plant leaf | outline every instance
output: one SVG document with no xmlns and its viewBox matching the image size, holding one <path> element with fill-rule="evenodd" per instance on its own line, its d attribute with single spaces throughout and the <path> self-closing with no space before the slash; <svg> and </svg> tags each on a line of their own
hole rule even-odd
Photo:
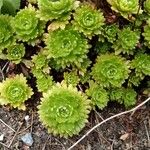
<svg viewBox="0 0 150 150">
<path fill-rule="evenodd" d="M 9 14 L 14 16 L 16 14 L 16 10 L 20 8 L 20 0 L 2 0 L 4 1 L 0 2 L 0 4 L 1 8 L 0 6 L 1 10 L 1 13 L 4 14 Z M 1 6 L 1 2 L 3 5 Z"/>
</svg>

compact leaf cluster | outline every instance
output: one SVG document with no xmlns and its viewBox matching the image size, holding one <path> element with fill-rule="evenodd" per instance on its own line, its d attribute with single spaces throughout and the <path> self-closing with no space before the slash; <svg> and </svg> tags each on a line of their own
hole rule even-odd
<svg viewBox="0 0 150 150">
<path fill-rule="evenodd" d="M 29 4 L 24 8 L 19 10 L 15 16 L 11 16 L 7 14 L 0 14 L 0 55 L 3 60 L 14 64 L 16 68 L 23 65 L 27 69 L 28 73 L 27 80 L 24 74 L 13 74 L 0 83 L 0 104 L 9 106 L 20 109 L 25 109 L 25 101 L 29 99 L 34 99 L 34 92 L 42 92 L 41 102 L 38 108 L 39 119 L 48 130 L 51 133 L 65 137 L 72 136 L 79 133 L 88 121 L 88 115 L 92 109 L 103 109 L 111 102 L 115 101 L 129 108 L 137 104 L 137 100 L 138 92 L 143 90 L 142 88 L 144 82 L 144 89 L 149 89 L 150 63 L 150 1 L 148 0 L 141 3 L 137 0 L 107 0 L 108 5 L 116 16 L 117 20 L 109 22 L 105 16 L 105 11 L 95 7 L 93 3 L 82 2 L 75 0 L 28 0 Z M 30 83 L 35 86 L 34 90 L 27 85 Z M 31 80 L 36 80 L 33 84 Z M 124 26 L 121 22 L 125 22 Z"/>
</svg>

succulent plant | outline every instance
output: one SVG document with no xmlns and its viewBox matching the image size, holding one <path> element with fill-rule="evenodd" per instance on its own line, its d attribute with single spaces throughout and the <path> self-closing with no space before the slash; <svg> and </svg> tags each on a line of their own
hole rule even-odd
<svg viewBox="0 0 150 150">
<path fill-rule="evenodd" d="M 86 90 L 87 95 L 92 98 L 91 99 L 91 100 L 94 106 L 98 106 L 99 109 L 104 109 L 102 108 L 106 107 L 109 100 L 108 94 L 106 90 L 101 87 L 97 84 L 92 81 L 90 81 L 89 84 L 90 88 L 89 86 L 89 89 Z"/>
<path fill-rule="evenodd" d="M 87 54 L 89 47 L 88 43 L 86 38 L 81 35 L 81 34 L 74 30 L 70 27 L 68 27 L 63 30 L 59 29 L 52 32 L 49 32 L 46 39 L 45 40 L 46 47 L 45 54 L 49 58 L 51 59 L 50 64 L 50 65 L 56 69 L 63 68 L 67 67 L 65 66 L 70 66 L 71 64 L 76 66 L 80 66 L 84 59 L 87 58 L 86 54 Z"/>
<path fill-rule="evenodd" d="M 144 0 L 144 9 L 149 15 L 150 13 L 150 0 L 146 0 L 145 2 Z"/>
<path fill-rule="evenodd" d="M 17 39 L 24 42 L 28 42 L 28 44 L 35 45 L 36 41 L 37 43 L 38 41 L 37 37 L 38 38 L 41 36 L 44 31 L 45 23 L 39 20 L 36 16 L 36 12 L 34 8 L 30 5 L 29 6 L 24 8 L 25 9 L 20 10 L 14 18 L 12 23 L 12 27 L 13 26 L 16 33 L 16 35 Z"/>
<path fill-rule="evenodd" d="M 144 76 L 140 77 L 139 75 L 138 77 L 134 71 L 129 77 L 128 82 L 128 87 L 132 87 L 132 85 L 137 86 L 139 86 L 140 82 L 144 79 Z"/>
<path fill-rule="evenodd" d="M 22 58 L 25 54 L 25 48 L 23 44 L 17 44 L 13 45 L 7 48 L 7 55 L 6 56 L 8 60 L 12 61 L 12 62 L 17 64 L 21 62 Z"/>
<path fill-rule="evenodd" d="M 142 34 L 144 37 L 146 47 L 147 45 L 150 49 L 150 19 L 147 20 L 147 25 L 145 25 L 143 34 Z"/>
<path fill-rule="evenodd" d="M 123 92 L 122 98 L 124 102 L 125 107 L 127 108 L 131 107 L 136 104 L 136 99 L 137 93 L 133 90 L 135 89 L 128 88 L 126 89 L 124 89 Z"/>
<path fill-rule="evenodd" d="M 45 92 L 52 87 L 53 83 L 53 79 L 52 76 L 47 75 L 43 74 L 41 77 L 37 76 L 36 84 L 37 82 L 36 86 L 39 92 Z"/>
<path fill-rule="evenodd" d="M 47 56 L 46 56 L 41 52 L 40 52 L 36 55 L 32 56 L 32 61 L 34 65 L 37 70 L 40 69 L 44 68 L 48 68 L 48 63 Z"/>
<path fill-rule="evenodd" d="M 116 40 L 117 34 L 119 31 L 119 29 L 117 25 L 115 24 L 111 24 L 113 25 L 105 25 L 103 31 L 103 35 L 108 41 L 108 42 L 112 43 Z"/>
<path fill-rule="evenodd" d="M 2 105 L 6 105 L 8 104 L 15 108 L 17 107 L 19 109 L 23 109 L 24 111 L 25 107 L 24 102 L 30 98 L 33 94 L 32 89 L 28 86 L 26 82 L 27 82 L 26 78 L 21 74 L 20 75 L 16 75 L 16 76 L 12 78 L 8 78 L 4 81 L 1 83 L 0 84 L 0 104 Z"/>
<path fill-rule="evenodd" d="M 57 83 L 56 85 L 52 87 L 49 91 L 43 94 L 43 97 L 41 103 L 38 108 L 39 108 L 38 114 L 39 114 L 40 121 L 47 127 L 48 131 L 49 132 L 54 134 L 55 135 L 59 135 L 67 138 L 69 136 L 73 136 L 74 134 L 78 134 L 88 121 L 87 119 L 90 111 L 90 102 L 84 94 L 76 90 L 78 89 L 72 87 L 71 85 L 69 86 L 62 84 Z"/>
<path fill-rule="evenodd" d="M 104 42 L 100 41 L 97 41 L 95 45 L 95 48 L 94 49 L 97 54 L 104 54 L 109 53 L 107 52 L 111 49 L 112 45 L 112 44 L 107 41 L 102 41 Z"/>
<path fill-rule="evenodd" d="M 133 60 L 132 59 L 131 66 L 134 70 L 135 69 L 136 76 L 138 76 L 142 78 L 144 78 L 142 77 L 147 75 L 150 76 L 150 55 L 144 54 L 138 54 L 138 56 L 137 54 Z"/>
<path fill-rule="evenodd" d="M 140 36 L 139 32 L 135 31 L 133 31 L 128 27 L 129 28 L 124 28 L 124 29 L 119 31 L 118 34 L 118 39 L 117 39 L 115 43 L 114 41 L 113 48 L 115 49 L 115 53 L 118 54 L 120 54 L 122 52 L 123 54 L 127 53 L 129 56 L 129 54 L 133 55 L 137 44 L 138 44 Z"/>
<path fill-rule="evenodd" d="M 100 34 L 102 29 L 103 24 L 104 26 L 104 21 L 105 21 L 104 17 L 101 11 L 99 10 L 94 9 L 94 7 L 93 7 L 89 4 L 84 4 L 82 5 L 80 6 L 82 7 L 78 7 L 75 12 L 74 15 L 73 26 L 74 24 L 75 29 L 79 31 L 79 32 L 83 32 L 87 37 L 91 38 L 92 36 L 96 34 Z"/>
<path fill-rule="evenodd" d="M 107 0 L 107 1 L 111 6 L 112 10 L 113 10 L 119 13 L 124 17 L 127 18 L 131 15 L 133 14 L 137 14 L 138 12 L 138 10 L 140 14 L 142 11 L 143 10 L 139 10 L 139 6 L 139 0 Z"/>
<path fill-rule="evenodd" d="M 77 72 L 78 71 L 73 71 L 71 72 L 64 72 L 64 83 L 67 85 L 73 85 L 71 86 L 76 87 L 80 80 L 78 75 Z"/>
<path fill-rule="evenodd" d="M 100 84 L 101 86 L 106 87 L 121 87 L 121 85 L 126 81 L 124 80 L 128 78 L 129 70 L 129 66 L 128 61 L 123 58 L 124 57 L 113 55 L 115 54 L 103 54 L 105 55 L 100 55 L 97 59 L 97 61 L 93 67 L 92 70 L 92 75 L 94 80 Z"/>
<path fill-rule="evenodd" d="M 113 100 L 114 100 L 120 103 L 120 104 L 124 104 L 126 108 L 132 107 L 132 106 L 136 104 L 136 99 L 137 93 L 133 90 L 135 89 L 129 88 L 122 88 L 124 87 L 117 89 L 111 89 L 110 95 L 110 99 Z"/>
<path fill-rule="evenodd" d="M 47 21 L 56 19 L 63 20 L 68 20 L 70 17 L 70 12 L 74 9 L 76 0 L 37 0 L 38 2 L 39 12 L 39 16 L 41 20 L 43 20 Z"/>
<path fill-rule="evenodd" d="M 123 103 L 122 97 L 123 93 L 123 88 L 122 87 L 120 88 L 114 88 L 110 89 L 110 91 L 109 96 L 111 101 L 116 101 L 121 104 Z"/>
<path fill-rule="evenodd" d="M 2 15 L 1 13 L 0 18 L 0 53 L 2 53 L 2 51 L 6 48 L 10 46 L 15 42 L 14 35 L 14 31 L 11 25 L 11 23 L 12 17 L 11 17 L 7 15 Z"/>
</svg>

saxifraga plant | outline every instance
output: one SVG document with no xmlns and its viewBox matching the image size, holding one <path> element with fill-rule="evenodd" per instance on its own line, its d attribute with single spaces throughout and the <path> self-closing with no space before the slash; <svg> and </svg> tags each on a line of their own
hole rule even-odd
<svg viewBox="0 0 150 150">
<path fill-rule="evenodd" d="M 124 18 L 128 19 L 132 14 L 137 14 L 138 12 L 138 14 L 142 12 L 141 8 L 139 11 L 139 0 L 107 0 L 107 1 L 111 6 L 112 10 L 113 10 L 121 14 Z"/>
<path fill-rule="evenodd" d="M 100 86 L 96 83 L 92 81 L 90 81 L 89 84 L 89 89 L 86 90 L 86 93 L 91 99 L 93 106 L 98 106 L 99 109 L 102 109 L 107 106 L 107 104 L 109 100 L 108 94 L 107 91 Z"/>
<path fill-rule="evenodd" d="M 73 10 L 75 6 L 75 2 L 77 1 L 74 0 L 37 0 L 38 2 L 39 12 L 38 16 L 39 16 L 41 20 L 50 21 L 48 20 L 58 19 L 63 21 L 63 20 L 65 21 L 69 19 L 70 19 L 70 11 L 72 11 Z"/>
<path fill-rule="evenodd" d="M 85 125 L 88 121 L 87 119 L 90 111 L 90 102 L 85 95 L 77 90 L 77 89 L 72 87 L 71 85 L 69 86 L 62 84 L 57 83 L 56 85 L 52 87 L 49 91 L 43 94 L 43 97 L 40 105 L 38 106 L 39 110 L 38 112 L 40 120 L 43 124 L 48 130 L 48 132 L 52 133 L 55 135 L 60 135 L 61 137 L 65 137 L 72 136 L 79 133 L 80 131 Z"/>
<path fill-rule="evenodd" d="M 0 15 L 0 52 L 1 54 L 3 50 L 8 47 L 12 45 L 13 45 L 13 44 L 15 41 L 14 35 L 14 31 L 11 25 L 12 17 L 7 15 Z"/>
<path fill-rule="evenodd" d="M 87 39 L 78 32 L 72 29 L 74 28 L 71 27 L 67 27 L 63 30 L 59 29 L 48 33 L 46 38 L 45 41 L 46 46 L 45 51 L 45 53 L 50 60 L 50 65 L 56 69 L 64 68 L 71 65 L 80 66 L 83 61 L 87 58 L 86 54 L 88 53 L 89 45 Z"/>
<path fill-rule="evenodd" d="M 25 48 L 23 44 L 17 44 L 13 45 L 7 48 L 7 53 L 6 58 L 16 64 L 20 63 L 22 59 L 22 58 L 25 54 Z"/>
<path fill-rule="evenodd" d="M 53 80 L 52 76 L 49 75 L 49 69 L 50 69 L 48 65 L 48 61 L 46 56 L 41 52 L 40 52 L 36 55 L 32 56 L 32 61 L 34 65 L 32 68 L 32 72 L 34 76 L 35 78 L 36 76 L 36 86 L 39 92 L 46 92 L 53 84 Z"/>
<path fill-rule="evenodd" d="M 146 0 L 145 2 L 144 0 L 144 9 L 150 16 L 150 0 Z"/>
<path fill-rule="evenodd" d="M 72 21 L 74 28 L 80 32 L 81 32 L 86 35 L 86 36 L 90 38 L 94 35 L 96 34 L 100 34 L 102 29 L 103 24 L 104 26 L 104 21 L 105 21 L 104 17 L 101 11 L 99 10 L 97 10 L 89 4 L 84 4 L 82 5 L 80 6 L 82 7 L 78 7 L 75 12 L 74 15 L 74 20 Z"/>
<path fill-rule="evenodd" d="M 142 34 L 144 37 L 146 47 L 147 45 L 150 49 L 150 18 L 149 20 L 148 18 L 147 23 L 144 27 L 144 32 Z"/>
<path fill-rule="evenodd" d="M 39 20 L 40 19 L 36 17 L 36 12 L 35 8 L 33 8 L 30 4 L 29 6 L 24 8 L 25 9 L 20 10 L 14 18 L 12 23 L 12 27 L 13 26 L 16 33 L 16 36 L 19 41 L 27 42 L 28 44 L 35 45 L 36 41 L 37 43 L 39 39 L 44 31 L 45 23 Z"/>
<path fill-rule="evenodd" d="M 121 87 L 121 86 L 125 81 L 126 78 L 127 80 L 130 71 L 129 70 L 129 62 L 122 57 L 118 55 L 119 56 L 117 56 L 113 54 L 106 54 L 98 56 L 97 61 L 93 67 L 92 69 L 92 73 L 91 73 L 94 80 L 100 84 L 100 86 L 105 87 Z"/>
<path fill-rule="evenodd" d="M 135 72 L 136 76 L 141 78 L 142 80 L 146 75 L 149 76 L 150 76 L 150 55 L 144 54 L 137 54 L 133 60 L 132 60 L 131 64 L 131 68 L 135 69 Z"/>
<path fill-rule="evenodd" d="M 111 24 L 113 25 L 105 25 L 103 29 L 102 35 L 106 38 L 108 42 L 112 43 L 116 40 L 117 34 L 119 31 L 119 29 L 117 25 L 115 24 Z M 99 39 L 100 41 L 102 40 L 100 39 Z M 101 36 L 100 37 L 101 39 Z"/>
<path fill-rule="evenodd" d="M 121 104 L 124 104 L 126 108 L 132 107 L 132 106 L 136 104 L 136 99 L 137 93 L 133 90 L 135 89 L 129 88 L 122 88 L 124 87 L 115 89 L 111 89 L 110 94 L 110 100 L 116 101 Z"/>
<path fill-rule="evenodd" d="M 133 31 L 128 27 L 129 28 L 125 28 L 119 31 L 117 35 L 118 35 L 118 37 L 116 41 L 115 43 L 114 41 L 113 47 L 115 51 L 115 54 L 120 54 L 122 52 L 124 54 L 128 54 L 129 56 L 129 54 L 133 55 L 137 44 L 138 44 L 140 36 L 139 32 L 137 31 Z"/>
<path fill-rule="evenodd" d="M 33 94 L 32 89 L 28 86 L 26 82 L 27 82 L 26 78 L 21 74 L 20 75 L 16 75 L 15 77 L 10 78 L 6 78 L 6 80 L 0 83 L 0 104 L 2 105 L 6 105 L 8 104 L 13 107 L 16 108 L 20 109 L 25 110 L 25 106 L 24 102 L 30 98 Z"/>
</svg>

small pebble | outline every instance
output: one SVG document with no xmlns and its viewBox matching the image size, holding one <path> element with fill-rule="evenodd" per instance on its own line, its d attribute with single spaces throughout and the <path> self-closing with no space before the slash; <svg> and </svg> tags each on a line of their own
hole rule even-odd
<svg viewBox="0 0 150 150">
<path fill-rule="evenodd" d="M 0 137 L 0 141 L 3 141 L 4 139 L 4 134 L 1 134 Z"/>
<path fill-rule="evenodd" d="M 26 115 L 25 117 L 25 121 L 28 122 L 29 120 L 29 115 Z"/>
<path fill-rule="evenodd" d="M 31 146 L 32 146 L 33 142 L 33 139 L 31 133 L 26 133 L 25 135 L 21 137 L 21 139 L 26 145 Z"/>
</svg>

